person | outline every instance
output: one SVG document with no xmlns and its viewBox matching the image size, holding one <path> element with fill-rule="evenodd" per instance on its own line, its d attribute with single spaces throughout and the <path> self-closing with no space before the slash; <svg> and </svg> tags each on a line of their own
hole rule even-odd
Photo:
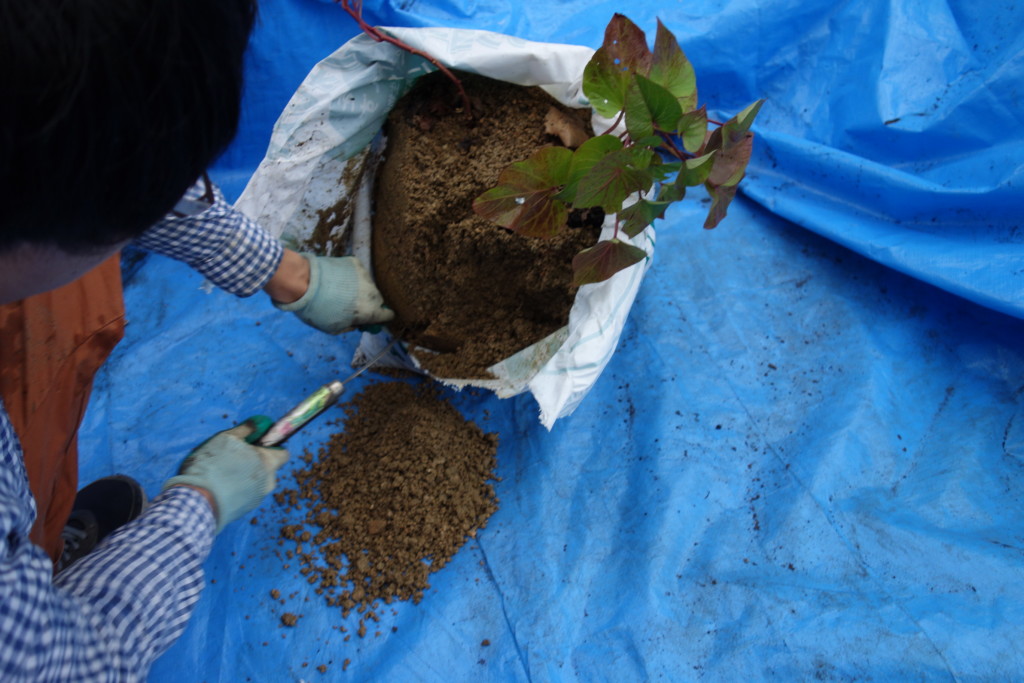
<svg viewBox="0 0 1024 683">
<path fill-rule="evenodd" d="M 288 457 L 287 451 L 251 445 L 258 422 L 249 420 L 209 438 L 185 457 L 178 472 L 144 508 L 139 485 L 126 476 L 105 477 L 77 493 L 77 428 L 88 401 L 93 375 L 124 332 L 118 253 L 130 241 L 187 262 L 215 284 L 241 297 L 264 291 L 277 306 L 317 328 L 336 335 L 354 325 L 386 321 L 390 316 L 366 271 L 351 257 L 328 258 L 293 252 L 229 206 L 204 171 L 234 137 L 240 110 L 243 57 L 256 14 L 255 0 L 0 0 L 0 189 L 0 530 L 5 540 L 0 557 L 0 639 L 0 680 L 139 680 L 183 630 L 203 586 L 202 564 L 218 531 L 259 504 L 275 484 L 275 473 Z M 69 561 L 63 547 L 70 515 L 92 543 L 74 544 L 78 554 Z"/>
</svg>

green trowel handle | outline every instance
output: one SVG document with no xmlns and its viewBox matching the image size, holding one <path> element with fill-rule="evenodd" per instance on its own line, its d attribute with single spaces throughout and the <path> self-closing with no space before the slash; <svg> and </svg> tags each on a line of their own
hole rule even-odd
<svg viewBox="0 0 1024 683">
<path fill-rule="evenodd" d="M 253 426 L 253 432 L 248 435 L 245 439 L 246 443 L 254 444 L 270 430 L 274 423 L 272 419 L 264 415 L 258 415 L 247 418 L 246 422 Z"/>
</svg>

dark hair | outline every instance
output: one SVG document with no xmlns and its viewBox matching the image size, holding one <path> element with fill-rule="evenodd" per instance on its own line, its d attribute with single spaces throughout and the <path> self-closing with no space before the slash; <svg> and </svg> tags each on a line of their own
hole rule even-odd
<svg viewBox="0 0 1024 683">
<path fill-rule="evenodd" d="M 239 118 L 244 54 L 255 17 L 255 0 L 0 0 L 0 252 L 21 243 L 50 244 L 71 252 L 97 248 L 135 237 L 167 213 L 233 138 Z"/>
</svg>

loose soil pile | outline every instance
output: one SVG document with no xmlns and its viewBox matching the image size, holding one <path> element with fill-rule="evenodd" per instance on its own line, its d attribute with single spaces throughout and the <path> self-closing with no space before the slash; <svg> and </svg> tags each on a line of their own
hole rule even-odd
<svg viewBox="0 0 1024 683">
<path fill-rule="evenodd" d="M 393 108 L 385 128 L 389 144 L 376 182 L 373 251 L 375 279 L 387 302 L 398 315 L 391 329 L 400 330 L 405 341 L 442 353 L 416 355 L 434 376 L 449 378 L 488 378 L 487 367 L 544 338 L 566 324 L 575 293 L 571 269 L 572 256 L 596 242 L 603 216 L 589 216 L 585 224 L 551 239 L 523 237 L 477 216 L 472 210 L 473 199 L 495 185 L 500 172 L 512 162 L 523 160 L 545 145 L 561 144 L 558 138 L 545 132 L 545 118 L 552 107 L 578 120 L 589 133 L 590 111 L 565 108 L 539 88 L 527 88 L 468 74 L 458 74 L 473 103 L 475 119 L 468 119 L 453 84 L 439 72 L 419 78 L 415 87 Z"/>
<path fill-rule="evenodd" d="M 445 566 L 458 549 L 483 526 L 498 506 L 492 485 L 498 435 L 486 433 L 464 418 L 451 404 L 439 397 L 436 386 L 390 382 L 371 385 L 347 404 L 344 432 L 334 435 L 316 459 L 306 455 L 307 469 L 297 472 L 298 490 L 286 490 L 275 495 L 279 503 L 309 508 L 304 524 L 284 526 L 283 535 L 298 544 L 295 552 L 310 583 L 347 617 L 353 608 L 361 613 L 378 601 L 389 603 L 394 599 L 419 601 L 428 585 L 429 574 Z"/>
</svg>

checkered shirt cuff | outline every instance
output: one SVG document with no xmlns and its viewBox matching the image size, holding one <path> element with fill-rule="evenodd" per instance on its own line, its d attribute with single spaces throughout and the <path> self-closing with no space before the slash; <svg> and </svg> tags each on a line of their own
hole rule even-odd
<svg viewBox="0 0 1024 683">
<path fill-rule="evenodd" d="M 248 217 L 229 205 L 218 188 L 200 179 L 186 194 L 179 207 L 186 205 L 199 212 L 186 215 L 180 211 L 172 212 L 136 240 L 137 245 L 187 263 L 219 288 L 239 296 L 249 296 L 263 288 L 277 270 L 283 254 L 283 248 L 278 240 Z M 213 203 L 208 202 L 211 192 Z"/>
</svg>

